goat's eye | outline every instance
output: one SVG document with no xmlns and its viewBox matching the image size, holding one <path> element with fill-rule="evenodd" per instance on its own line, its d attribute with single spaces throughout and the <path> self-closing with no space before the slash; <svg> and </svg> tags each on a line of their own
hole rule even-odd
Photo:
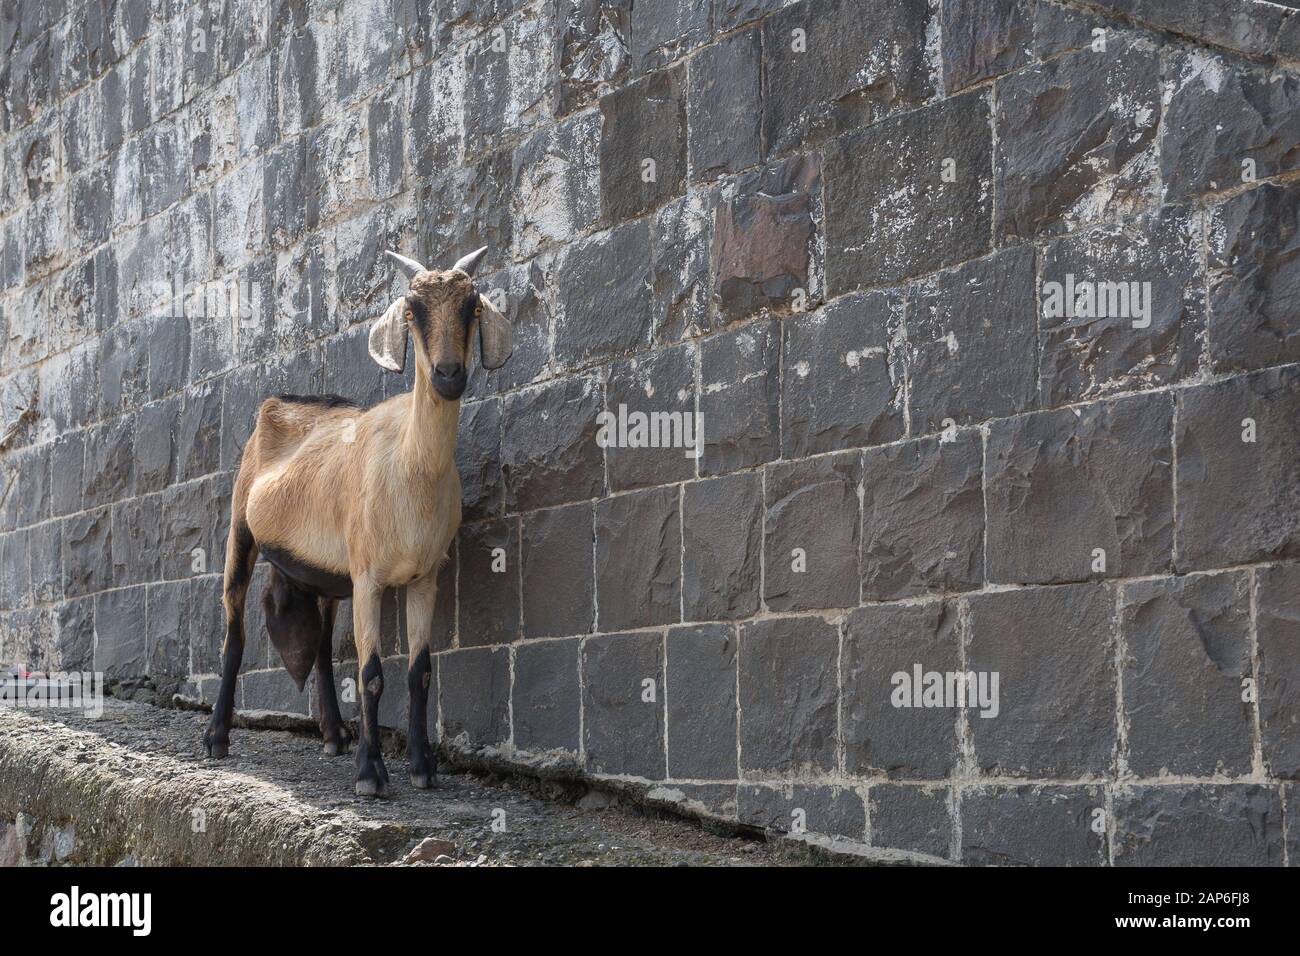
<svg viewBox="0 0 1300 956">
<path fill-rule="evenodd" d="M 481 304 L 475 306 L 473 313 L 475 317 L 480 317 L 483 310 Z"/>
<path fill-rule="evenodd" d="M 413 312 L 407 309 L 405 316 L 408 321 L 413 321 L 414 319 Z"/>
</svg>

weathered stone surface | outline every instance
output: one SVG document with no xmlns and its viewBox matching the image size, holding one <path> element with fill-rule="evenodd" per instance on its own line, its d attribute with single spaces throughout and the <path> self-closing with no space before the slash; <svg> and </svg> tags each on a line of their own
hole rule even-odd
<svg viewBox="0 0 1300 956">
<path fill-rule="evenodd" d="M 1241 573 L 1135 582 L 1121 589 L 1120 617 L 1125 653 L 1123 671 L 1124 716 L 1127 723 L 1127 758 L 1129 769 L 1139 777 L 1178 776 L 1232 776 L 1250 773 L 1253 755 L 1253 707 L 1243 700 L 1243 680 L 1252 677 L 1248 577 Z"/>
<path fill-rule="evenodd" d="M 513 242 L 512 197 L 513 158 L 510 150 L 498 150 L 458 167 L 419 189 L 417 208 L 422 234 L 428 238 L 419 259 L 436 268 L 447 268 L 465 253 L 487 245 L 493 260 L 504 259 Z M 363 255 L 359 261 L 363 268 L 370 268 L 375 260 Z"/>
<path fill-rule="evenodd" d="M 146 654 L 145 623 L 145 586 L 138 586 L 100 593 L 95 598 L 95 670 L 100 671 L 109 679 L 143 675 L 149 672 Z"/>
<path fill-rule="evenodd" d="M 1300 411 L 1300 371 L 1295 366 L 1255 373 L 1216 384 L 1189 389 L 1179 395 L 1176 428 L 1178 511 L 1178 570 L 1200 569 L 1272 559 L 1300 556 L 1300 435 L 1293 426 Z M 1254 441 L 1242 440 L 1250 435 L 1252 421 Z"/>
<path fill-rule="evenodd" d="M 1156 866 L 1174 863 L 1185 866 L 1281 866 L 1283 857 L 1283 828 L 1281 800 L 1277 788 L 1252 785 L 1176 785 L 1125 788 L 1115 793 L 1113 800 L 1114 833 L 1113 866 Z"/>
<path fill-rule="evenodd" d="M 681 192 L 686 172 L 686 137 L 685 69 L 680 66 L 648 75 L 602 98 L 600 104 L 603 119 L 600 143 L 600 184 L 604 222 L 615 223 L 633 218 L 659 205 Z M 639 8 L 633 7 L 634 20 Z"/>
<path fill-rule="evenodd" d="M 1105 52 L 1079 50 L 997 81 L 995 235 L 999 243 L 1023 240 L 1132 212 L 1151 200 L 1155 182 L 1156 130 L 1160 115 L 1159 68 L 1156 48 L 1148 39 L 1111 36 Z"/>
<path fill-rule="evenodd" d="M 594 610 L 593 541 L 594 537 L 593 508 L 588 502 L 530 513 L 522 517 L 522 560 L 523 634 L 525 638 L 564 636 L 589 633 L 593 628 Z"/>
<path fill-rule="evenodd" d="M 627 0 L 571 0 L 561 5 L 557 13 L 559 90 L 558 112 L 562 115 L 582 107 L 626 79 L 630 64 L 630 17 L 632 4 Z"/>
<path fill-rule="evenodd" d="M 1116 735 L 1115 594 L 1109 585 L 1097 583 L 990 593 L 969 597 L 969 638 L 966 667 L 973 672 L 998 676 L 998 716 L 986 718 L 973 712 L 969 719 L 977 763 L 983 770 L 1005 776 L 1068 779 L 1104 774 L 1111 768 Z"/>
<path fill-rule="evenodd" d="M 915 669 L 943 674 L 959 671 L 959 627 L 957 606 L 940 602 L 917 605 L 860 608 L 849 615 L 845 623 L 841 669 L 843 696 L 841 723 L 845 752 L 845 773 L 864 776 L 883 773 L 892 777 L 915 780 L 945 778 L 953 771 L 958 755 L 958 709 L 950 706 L 922 706 L 911 691 Z M 972 724 L 978 721 L 975 710 L 970 710 Z M 902 686 L 908 690 L 905 700 L 899 693 Z"/>
<path fill-rule="evenodd" d="M 1201 270 L 1202 227 L 1199 214 L 1191 208 L 1173 206 L 1118 226 L 1104 227 L 1050 243 L 1043 252 L 1040 393 L 1042 404 L 1052 406 L 1115 392 L 1147 389 L 1184 378 L 1197 371 L 1204 343 L 1204 277 Z M 1073 307 L 1068 304 L 1072 289 L 1075 295 Z"/>
<path fill-rule="evenodd" d="M 162 527 L 157 517 L 162 500 L 160 495 L 151 495 L 117 502 L 111 506 L 111 521 L 115 533 L 111 537 L 110 549 L 112 556 L 112 582 L 116 586 L 144 583 L 158 579 L 161 573 L 161 555 L 165 546 L 161 537 Z"/>
<path fill-rule="evenodd" d="M 513 736 L 515 746 L 532 751 L 563 750 L 576 753 L 579 749 L 580 731 L 579 639 L 554 641 L 526 642 L 515 648 L 512 698 Z"/>
<path fill-rule="evenodd" d="M 62 524 L 57 521 L 47 521 L 29 529 L 27 536 L 28 557 L 30 565 L 31 597 L 34 603 L 43 604 L 61 600 L 63 584 L 62 577 Z"/>
<path fill-rule="evenodd" d="M 501 403 L 498 399 L 462 404 L 456 444 L 456 463 L 461 482 L 463 519 L 470 521 L 499 514 L 503 498 L 500 445 L 501 441 Z"/>
<path fill-rule="evenodd" d="M 962 862 L 975 865 L 1064 866 L 1102 866 L 1106 861 L 1106 833 L 1094 833 L 1095 812 L 1105 810 L 1105 799 L 1100 787 L 1027 786 L 978 788 L 964 791 L 961 800 Z"/>
<path fill-rule="evenodd" d="M 944 788 L 885 784 L 876 784 L 867 791 L 872 845 L 923 853 L 949 859 L 952 853 L 953 827 L 950 816 L 948 791 Z"/>
<path fill-rule="evenodd" d="M 656 342 L 674 342 L 683 337 L 699 334 L 712 328 L 710 309 L 710 267 L 712 216 L 707 194 L 689 193 L 663 206 L 654 214 L 651 225 L 654 334 Z"/>
<path fill-rule="evenodd" d="M 660 351 L 643 359 L 632 359 L 612 365 L 606 387 L 607 435 L 612 444 L 605 445 L 610 491 L 621 491 L 694 478 L 698 453 L 704 451 L 695 412 L 695 348 L 690 344 Z"/>
<path fill-rule="evenodd" d="M 483 36 L 466 51 L 464 88 L 465 153 L 475 154 L 494 147 L 500 141 L 534 128 L 554 115 L 556 96 L 555 84 L 554 7 L 549 4 L 526 4 L 516 13 L 501 21 L 496 31 Z"/>
<path fill-rule="evenodd" d="M 1209 261 L 1209 353 L 1216 371 L 1253 368 L 1300 361 L 1300 321 L 1291 307 L 1300 291 L 1300 271 L 1293 254 L 1299 242 L 1296 225 L 1300 220 L 1300 189 L 1265 183 L 1213 208 L 1208 221 Z"/>
<path fill-rule="evenodd" d="M 503 412 L 502 460 L 505 479 L 507 511 L 520 511 L 598 496 L 604 487 L 603 455 L 595 440 L 602 401 L 600 386 L 590 378 L 572 377 L 543 386 L 514 393 L 506 397 Z"/>
<path fill-rule="evenodd" d="M 678 487 L 669 486 L 625 494 L 599 501 L 595 510 L 595 563 L 598 630 L 605 632 L 666 624 L 680 620 L 681 538 Z"/>
<path fill-rule="evenodd" d="M 1161 175 L 1167 200 L 1232 188 L 1246 182 L 1271 177 L 1300 165 L 1300 79 L 1292 75 L 1258 72 L 1242 62 L 1202 50 L 1170 50 L 1169 57 L 1170 90 L 1162 124 Z"/>
<path fill-rule="evenodd" d="M 60 670 L 91 670 L 93 665 L 94 625 L 94 597 L 86 597 L 59 604 L 52 612 L 52 622 L 58 659 L 57 665 Z"/>
<path fill-rule="evenodd" d="M 146 649 L 148 657 L 148 673 L 155 677 L 183 677 L 189 674 L 190 643 L 187 628 L 191 587 L 188 581 L 175 581 L 148 585 L 146 592 Z"/>
<path fill-rule="evenodd" d="M 710 3 L 705 0 L 664 0 L 658 3 L 632 4 L 630 24 L 631 32 L 631 51 L 634 72 L 641 73 L 677 59 L 692 48 L 707 42 L 710 35 Z"/>
<path fill-rule="evenodd" d="M 978 256 L 989 248 L 993 190 L 990 175 L 992 140 L 988 101 L 983 92 L 972 92 L 916 110 L 843 137 L 827 146 L 825 163 L 826 239 L 826 284 L 828 296 L 910 277 Z"/>
<path fill-rule="evenodd" d="M 806 307 L 813 295 L 816 223 L 820 221 L 820 162 L 816 157 L 797 156 L 775 165 L 746 174 L 723 185 L 714 217 L 711 256 L 713 295 L 720 314 L 725 320 L 738 319 L 759 311 L 785 312 L 795 308 L 797 295 Z"/>
<path fill-rule="evenodd" d="M 721 38 L 718 42 L 705 48 L 689 61 L 687 114 L 691 131 L 688 147 L 689 174 L 692 181 L 705 180 L 753 166 L 759 161 L 761 153 L 761 112 L 754 107 L 761 102 L 760 75 L 761 44 L 759 29 L 753 29 Z"/>
<path fill-rule="evenodd" d="M 769 465 L 765 476 L 766 512 L 764 527 L 765 572 L 764 577 L 764 604 L 772 610 L 798 610 L 855 606 L 859 602 L 860 590 L 859 566 L 861 458 L 854 452 L 789 464 Z"/>
<path fill-rule="evenodd" d="M 498 743 L 509 737 L 509 706 L 510 684 L 509 648 L 469 648 L 438 655 L 439 706 L 441 714 L 441 739 L 453 742 L 463 742 L 471 746 Z"/>
<path fill-rule="evenodd" d="M 506 518 L 461 525 L 459 546 L 458 623 L 460 647 L 507 643 L 518 638 L 520 631 L 520 617 L 519 518 Z"/>
<path fill-rule="evenodd" d="M 780 338 L 774 322 L 762 322 L 745 326 L 729 333 L 706 339 L 701 346 L 701 386 L 698 405 L 703 425 L 704 451 L 700 466 L 701 475 L 716 475 L 773 460 L 779 456 Z"/>
<path fill-rule="evenodd" d="M 1121 28 L 1115 21 L 1101 15 L 1094 10 L 1083 10 L 1065 6 L 1053 0 L 1037 0 L 1033 9 L 1034 24 L 1033 53 L 1040 58 L 1047 58 L 1059 53 L 1091 46 L 1099 41 L 1098 30 L 1108 37 Z"/>
<path fill-rule="evenodd" d="M 64 544 L 63 589 L 68 598 L 94 593 L 110 586 L 112 573 L 110 513 L 108 507 L 82 512 L 65 519 L 63 532 Z"/>
<path fill-rule="evenodd" d="M 810 832 L 831 835 L 862 842 L 866 826 L 865 805 L 859 792 L 848 787 L 795 785 L 790 787 L 741 785 L 737 791 L 738 818 L 742 823 L 774 831 L 798 834 Z"/>
<path fill-rule="evenodd" d="M 1284 20 L 1288 3 L 1252 3 L 1248 6 L 1219 4 L 1209 0 L 1199 0 L 1189 3 L 1182 0 L 1102 0 L 1096 6 L 1117 14 L 1122 14 L 1171 32 L 1199 38 L 1246 53 L 1261 56 L 1271 53 Z"/>
<path fill-rule="evenodd" d="M 1300 723 L 1300 625 L 1296 612 L 1297 598 L 1300 593 L 1300 565 L 1286 564 L 1259 569 L 1255 571 L 1259 665 L 1258 705 L 1264 761 L 1272 774 L 1292 779 L 1300 778 L 1300 737 L 1295 730 Z"/>
<path fill-rule="evenodd" d="M 782 322 L 784 337 L 782 387 L 782 456 L 790 459 L 854 446 L 878 444 L 901 438 L 905 430 L 902 368 L 889 344 L 902 318 L 902 304 L 898 296 L 874 292 L 840 297 L 814 313 L 792 315 Z"/>
<path fill-rule="evenodd" d="M 836 627 L 817 617 L 763 619 L 741 625 L 739 643 L 740 765 L 743 770 L 793 774 L 808 771 L 830 772 L 836 767 L 838 634 Z"/>
<path fill-rule="evenodd" d="M 987 438 L 986 475 L 988 579 L 1000 583 L 1053 583 L 1105 576 L 1139 576 L 1169 570 L 1173 540 L 1173 504 L 1170 435 L 1173 411 L 1168 395 L 1152 394 L 1070 409 L 1043 412 L 995 422 Z"/>
<path fill-rule="evenodd" d="M 974 83 L 1013 71 L 1028 62 L 1031 57 L 1034 3 L 1029 0 L 943 0 L 941 22 L 944 90 L 950 94 Z"/>
<path fill-rule="evenodd" d="M 949 418 L 958 426 L 1030 410 L 1036 405 L 1038 355 L 1034 249 L 1015 247 L 923 279 L 909 288 L 906 315 L 908 401 L 913 433 L 943 430 Z"/>
<path fill-rule="evenodd" d="M 584 641 L 582 647 L 584 745 L 587 768 L 593 772 L 661 779 L 665 776 L 664 733 L 664 682 L 661 633 L 617 634 L 594 637 Z"/>
<path fill-rule="evenodd" d="M 28 559 L 28 542 L 29 534 L 25 529 L 0 535 L 0 607 L 13 609 L 28 605 L 31 600 L 31 588 L 30 567 Z"/>
<path fill-rule="evenodd" d="M 643 219 L 614 228 L 609 232 L 569 246 L 558 264 L 554 346 L 556 359 L 567 364 L 575 364 L 595 359 L 632 352 L 648 346 L 651 326 L 649 227 Z"/>
<path fill-rule="evenodd" d="M 868 10 L 852 0 L 833 0 L 814 8 L 795 4 L 762 21 L 765 62 L 763 130 L 769 156 L 875 122 L 888 114 L 917 106 L 935 92 L 925 45 L 933 14 L 928 4 L 911 0 L 901 3 L 873 2 Z"/>
<path fill-rule="evenodd" d="M 598 111 L 592 110 L 579 114 L 533 135 L 514 152 L 512 184 L 510 199 L 514 250 L 517 258 L 531 256 L 544 247 L 561 243 L 594 227 L 599 219 L 601 210 L 601 172 L 599 164 L 602 116 Z"/>
<path fill-rule="evenodd" d="M 669 629 L 666 640 L 667 748 L 668 777 L 690 779 L 734 779 L 737 774 L 736 633 L 732 625 L 710 624 Z"/>
<path fill-rule="evenodd" d="M 462 107 L 464 95 L 464 60 L 459 56 L 453 55 L 438 60 L 418 70 L 409 85 L 411 99 L 408 114 L 407 134 L 409 138 L 406 150 L 414 173 L 421 178 L 436 174 L 458 162 L 463 136 Z"/>
<path fill-rule="evenodd" d="M 716 620 L 748 617 L 759 610 L 763 507 L 762 476 L 754 472 L 689 483 L 683 487 L 682 509 L 683 546 L 682 569 L 683 600 L 686 620 Z"/>
</svg>

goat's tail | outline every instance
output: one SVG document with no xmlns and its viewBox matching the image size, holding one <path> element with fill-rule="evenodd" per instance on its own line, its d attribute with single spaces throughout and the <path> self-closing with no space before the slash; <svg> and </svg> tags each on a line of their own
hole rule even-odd
<svg viewBox="0 0 1300 956">
<path fill-rule="evenodd" d="M 279 653 L 286 669 L 301 691 L 316 661 L 322 636 L 322 621 L 317 597 L 299 588 L 272 565 L 263 600 L 267 627 L 272 644 Z"/>
</svg>

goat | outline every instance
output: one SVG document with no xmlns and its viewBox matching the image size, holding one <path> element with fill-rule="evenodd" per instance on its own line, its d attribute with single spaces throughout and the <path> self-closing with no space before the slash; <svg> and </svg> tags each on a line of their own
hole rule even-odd
<svg viewBox="0 0 1300 956">
<path fill-rule="evenodd" d="M 385 685 L 379 655 L 381 595 L 388 586 L 405 585 L 409 644 L 408 687 L 410 693 L 408 755 L 411 784 L 421 789 L 434 785 L 437 761 L 427 739 L 427 698 L 431 679 L 430 638 L 438 570 L 461 521 L 461 487 L 454 460 L 459 401 L 465 388 L 475 328 L 485 369 L 501 368 L 514 349 L 510 323 L 473 287 L 472 276 L 487 247 L 461 258 L 449 271 L 432 271 L 413 260 L 388 252 L 409 279 L 408 292 L 394 300 L 369 333 L 369 354 L 382 368 L 401 373 L 411 337 L 417 367 L 412 390 L 365 410 L 338 396 L 279 396 L 262 402 L 254 429 L 243 450 L 233 492 L 223 583 L 226 626 L 220 690 L 202 742 L 209 758 L 227 756 L 235 685 L 244 646 L 243 612 L 247 588 L 259 552 L 272 567 L 264 599 L 268 633 L 300 690 L 315 666 L 321 730 L 328 756 L 345 752 L 350 742 L 339 712 L 332 671 L 332 633 L 337 601 L 351 597 L 362 704 L 361 736 L 356 748 L 355 790 L 362 796 L 387 796 L 389 777 L 379 749 L 378 705 Z"/>
</svg>

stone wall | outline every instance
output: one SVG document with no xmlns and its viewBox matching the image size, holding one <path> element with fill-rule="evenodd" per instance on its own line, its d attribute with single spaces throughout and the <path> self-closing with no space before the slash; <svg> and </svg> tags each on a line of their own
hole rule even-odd
<svg viewBox="0 0 1300 956">
<path fill-rule="evenodd" d="M 646 781 L 719 815 L 976 862 L 1300 864 L 1300 647 L 1300 14 L 1293 3 L 1151 0 L 658 0 L 375 0 L 355 1 L 27 0 L 0 13 L 0 368 L 0 660 L 176 682 L 195 695 L 214 695 L 222 629 L 220 574 L 231 480 L 260 399 L 275 392 L 336 392 L 369 404 L 410 386 L 366 357 L 367 327 L 402 287 L 382 249 L 443 265 L 481 244 L 491 246 L 479 287 L 497 294 L 518 332 L 515 356 L 501 371 L 475 374 L 460 413 L 466 521 L 444 573 L 436 632 L 438 732 L 446 745 Z M 597 413 L 621 407 L 699 415 L 703 451 L 600 446 Z M 260 568 L 253 590 L 239 706 L 310 712 L 270 650 L 259 614 Z M 900 707 L 894 675 L 915 669 L 999 677 L 997 716 L 967 707 Z M 389 596 L 385 666 L 399 678 L 405 644 L 400 595 Z M 391 679 L 382 717 L 402 726 L 405 680 Z M 340 677 L 356 675 L 346 622 L 336 636 Z M 1069 294 L 1087 288 L 1113 307 L 1108 318 Z"/>
</svg>

